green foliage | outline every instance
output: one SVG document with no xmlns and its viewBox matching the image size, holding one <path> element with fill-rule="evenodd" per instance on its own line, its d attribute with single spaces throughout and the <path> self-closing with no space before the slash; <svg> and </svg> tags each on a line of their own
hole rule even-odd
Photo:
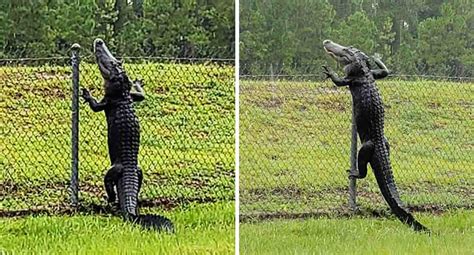
<svg viewBox="0 0 474 255">
<path fill-rule="evenodd" d="M 282 72 L 287 73 L 291 73 L 301 67 L 306 67 L 317 61 L 317 56 L 323 53 L 322 47 L 317 47 L 324 38 L 324 31 L 331 30 L 331 22 L 334 16 L 334 11 L 332 7 L 320 1 L 312 1 L 308 0 L 302 1 L 271 0 L 269 1 L 241 1 L 242 8 L 241 23 L 241 52 L 240 61 L 244 72 L 258 72 L 264 70 L 269 70 L 271 64 L 274 72 L 278 73 Z"/>
<path fill-rule="evenodd" d="M 474 33 L 474 5 L 472 1 L 456 0 L 445 4 L 441 1 L 405 0 L 398 1 L 378 0 L 355 0 L 351 1 L 331 0 L 322 1 L 306 0 L 291 1 L 277 0 L 256 1 L 245 0 L 241 2 L 241 64 L 243 74 L 260 74 L 279 73 L 283 74 L 320 73 L 320 65 L 329 63 L 333 64 L 322 50 L 322 40 L 331 39 L 345 45 L 352 45 L 371 55 L 377 53 L 381 55 L 388 68 L 397 73 L 412 74 L 426 74 L 456 76 L 469 76 L 474 75 L 473 61 L 474 57 Z"/>
<path fill-rule="evenodd" d="M 356 12 L 348 17 L 346 20 L 341 23 L 339 29 L 334 32 L 334 40 L 339 43 L 343 45 L 353 44 L 362 49 L 364 49 L 368 52 L 373 52 L 376 46 L 374 39 L 378 34 L 377 28 L 374 22 L 369 19 L 363 12 Z M 350 42 L 344 42 L 345 39 L 350 39 Z"/>
<path fill-rule="evenodd" d="M 452 4 L 446 3 L 441 6 L 441 16 L 433 18 L 429 18 L 419 24 L 419 43 L 418 52 L 423 55 L 422 63 L 429 73 L 439 74 L 448 73 L 458 76 L 465 76 L 473 70 L 474 66 L 470 65 L 465 66 L 462 60 L 467 60 L 473 56 L 473 49 L 468 47 L 472 42 L 467 41 L 473 37 L 468 35 L 473 33 L 466 31 L 467 25 L 466 17 L 459 13 L 460 10 L 455 10 Z M 464 69 L 471 67 L 469 71 Z"/>
<path fill-rule="evenodd" d="M 105 39 L 114 51 L 123 56 L 168 56 L 193 58 L 200 57 L 210 57 L 233 58 L 234 36 L 233 1 L 229 0 L 221 1 L 210 1 L 188 0 L 184 1 L 164 0 L 135 1 L 113 0 L 96 0 L 64 1 L 60 0 L 44 1 L 8 0 L 0 2 L 0 20 L 2 24 L 0 31 L 0 57 L 32 57 L 65 56 L 73 43 L 80 43 L 86 52 L 90 54 L 92 41 L 97 37 Z"/>
</svg>

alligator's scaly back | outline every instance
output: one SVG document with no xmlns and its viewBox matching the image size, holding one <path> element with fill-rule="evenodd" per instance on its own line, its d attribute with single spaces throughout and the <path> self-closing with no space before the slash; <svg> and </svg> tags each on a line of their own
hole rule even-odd
<svg viewBox="0 0 474 255">
<path fill-rule="evenodd" d="M 133 101 L 140 101 L 144 99 L 144 94 L 139 82 L 132 83 L 126 74 L 121 62 L 116 59 L 110 52 L 102 40 L 96 39 L 94 43 L 94 50 L 98 66 L 104 81 L 105 97 L 98 103 L 85 88 L 83 91 L 83 97 L 95 112 L 105 110 L 108 129 L 108 140 L 109 154 L 112 166 L 108 171 L 104 179 L 105 187 L 108 197 L 109 202 L 114 203 L 118 196 L 118 201 L 121 213 L 124 219 L 140 225 L 145 228 L 150 229 L 173 231 L 173 225 L 170 220 L 162 216 L 152 215 L 140 215 L 138 212 L 138 197 L 142 181 L 142 172 L 138 165 L 138 155 L 140 140 L 140 131 L 139 122 L 133 108 Z M 134 91 L 131 91 L 133 86 Z"/>
<path fill-rule="evenodd" d="M 413 215 L 405 208 L 400 198 L 394 179 L 390 161 L 389 145 L 384 135 L 384 110 L 382 101 L 378 90 L 375 84 L 375 80 L 383 78 L 388 75 L 388 71 L 384 64 L 378 59 L 374 59 L 378 69 L 371 69 L 368 56 L 356 48 L 350 47 L 345 47 L 327 40 L 323 42 L 325 51 L 343 65 L 346 76 L 343 78 L 339 78 L 336 73 L 324 65 L 324 73 L 338 86 L 349 86 L 353 100 L 353 104 L 357 131 L 362 142 L 362 146 L 358 155 L 358 164 L 359 174 L 352 177 L 359 178 L 365 178 L 367 173 L 367 165 L 370 164 L 372 168 L 382 194 L 392 211 L 400 221 L 411 226 L 415 231 L 428 231 L 430 230 L 414 219 Z"/>
</svg>

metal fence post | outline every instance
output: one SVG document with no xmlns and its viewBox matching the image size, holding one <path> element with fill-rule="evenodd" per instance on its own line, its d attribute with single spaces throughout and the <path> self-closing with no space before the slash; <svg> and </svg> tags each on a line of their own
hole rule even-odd
<svg viewBox="0 0 474 255">
<path fill-rule="evenodd" d="M 79 72 L 80 58 L 79 53 L 81 46 L 76 43 L 71 46 L 72 54 L 71 60 L 72 64 L 72 98 L 71 113 L 72 123 L 71 131 L 72 129 L 71 140 L 72 147 L 71 150 L 72 155 L 71 168 L 71 180 L 70 184 L 71 194 L 71 202 L 73 206 L 78 206 L 79 179 L 78 166 L 79 162 L 78 158 L 79 144 L 78 146 L 79 138 Z"/>
<path fill-rule="evenodd" d="M 350 177 L 353 175 L 357 174 L 358 170 L 357 169 L 357 147 L 358 143 L 357 136 L 357 129 L 354 110 L 354 107 L 352 107 L 352 127 L 351 142 L 350 159 L 349 182 L 349 205 L 352 211 L 354 212 L 358 210 L 356 202 L 356 195 L 357 197 L 356 188 L 356 178 Z"/>
</svg>

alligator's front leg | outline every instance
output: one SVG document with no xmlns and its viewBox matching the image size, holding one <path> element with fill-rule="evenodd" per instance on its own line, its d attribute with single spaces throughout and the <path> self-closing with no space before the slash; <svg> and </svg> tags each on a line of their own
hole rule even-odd
<svg viewBox="0 0 474 255">
<path fill-rule="evenodd" d="M 374 57 L 374 61 L 378 67 L 380 69 L 377 69 L 371 70 L 372 76 L 373 74 L 374 79 L 381 79 L 387 77 L 389 73 L 389 71 L 388 69 L 385 65 L 378 57 Z"/>
<path fill-rule="evenodd" d="M 90 108 L 95 112 L 98 112 L 104 110 L 107 105 L 107 101 L 106 98 L 104 98 L 99 102 L 93 97 L 92 97 L 90 93 L 87 89 L 83 88 L 81 97 L 88 103 L 89 103 Z"/>
<path fill-rule="evenodd" d="M 134 102 L 139 102 L 144 100 L 145 98 L 145 94 L 143 88 L 142 88 L 144 85 L 142 80 L 135 80 L 132 85 L 132 89 L 130 92 L 131 97 Z"/>
<path fill-rule="evenodd" d="M 330 78 L 336 86 L 346 86 L 350 85 L 350 80 L 346 78 L 339 78 L 337 74 L 329 67 L 327 66 L 323 66 L 323 72 L 326 76 L 326 78 Z"/>
</svg>

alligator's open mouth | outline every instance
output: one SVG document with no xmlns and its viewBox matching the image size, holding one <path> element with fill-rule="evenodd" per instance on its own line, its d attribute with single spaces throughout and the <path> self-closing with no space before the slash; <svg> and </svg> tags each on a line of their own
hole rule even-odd
<svg viewBox="0 0 474 255">
<path fill-rule="evenodd" d="M 326 52 L 338 62 L 344 65 L 346 65 L 352 62 L 352 58 L 350 54 L 349 55 L 349 51 L 351 47 L 346 47 L 333 42 L 329 40 L 324 40 L 323 42 L 323 46 Z"/>
<path fill-rule="evenodd" d="M 122 74 L 124 70 L 121 62 L 116 59 L 110 52 L 107 47 L 105 43 L 102 39 L 94 39 L 94 52 L 96 57 L 96 61 L 99 67 L 99 69 L 103 78 L 108 80 L 112 77 Z"/>
</svg>

